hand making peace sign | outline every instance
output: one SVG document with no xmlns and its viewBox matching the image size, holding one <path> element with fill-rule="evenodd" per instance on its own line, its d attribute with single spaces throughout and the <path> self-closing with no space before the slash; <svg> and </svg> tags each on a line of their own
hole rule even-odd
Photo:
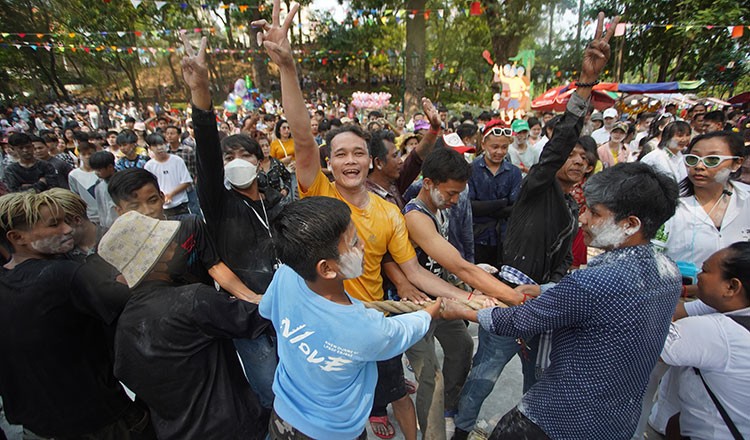
<svg viewBox="0 0 750 440">
<path fill-rule="evenodd" d="M 289 66 L 294 64 L 294 61 L 290 43 L 287 37 L 288 31 L 292 23 L 294 17 L 299 7 L 298 3 L 294 2 L 291 4 L 289 12 L 285 18 L 283 25 L 280 25 L 280 0 L 273 0 L 272 22 L 270 25 L 265 19 L 254 21 L 250 25 L 263 29 L 257 35 L 259 47 L 262 43 L 271 59 L 275 64 Z"/>
<path fill-rule="evenodd" d="M 586 47 L 583 56 L 581 71 L 581 82 L 588 83 L 596 80 L 610 59 L 611 52 L 609 42 L 614 33 L 616 27 L 619 22 L 620 16 L 615 17 L 606 33 L 602 36 L 604 21 L 604 12 L 599 12 L 598 17 L 596 32 L 593 40 Z"/>
</svg>

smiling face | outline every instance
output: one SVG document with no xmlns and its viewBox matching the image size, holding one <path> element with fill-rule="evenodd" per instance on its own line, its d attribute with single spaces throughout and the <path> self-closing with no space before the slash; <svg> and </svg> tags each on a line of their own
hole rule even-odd
<svg viewBox="0 0 750 440">
<path fill-rule="evenodd" d="M 500 165 L 507 155 L 509 145 L 513 142 L 510 137 L 502 136 L 496 136 L 490 134 L 484 138 L 482 146 L 485 152 L 484 155 L 485 160 L 488 166 L 496 167 Z"/>
<path fill-rule="evenodd" d="M 708 188 L 725 185 L 729 178 L 730 174 L 738 169 L 742 164 L 742 159 L 731 159 L 727 160 L 723 160 L 718 166 L 711 168 L 706 167 L 701 160 L 693 167 L 687 167 L 688 177 L 693 184 L 695 188 Z M 732 152 L 728 144 L 721 138 L 709 138 L 697 142 L 690 151 L 690 154 L 696 155 L 702 157 L 713 155 L 733 156 Z"/>
<path fill-rule="evenodd" d="M 355 190 L 363 187 L 368 173 L 368 169 L 370 165 L 370 158 L 366 141 L 362 138 L 352 132 L 342 132 L 334 137 L 331 141 L 331 148 L 330 163 L 333 175 L 337 186 L 351 190 Z"/>
</svg>

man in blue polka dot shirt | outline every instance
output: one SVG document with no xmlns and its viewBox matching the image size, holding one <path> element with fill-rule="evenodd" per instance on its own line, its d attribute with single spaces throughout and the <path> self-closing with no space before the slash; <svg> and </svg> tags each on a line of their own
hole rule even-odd
<svg viewBox="0 0 750 440">
<path fill-rule="evenodd" d="M 478 312 L 450 307 L 443 314 L 450 319 L 467 319 L 477 322 L 490 333 L 524 338 L 552 330 L 552 349 L 549 366 L 542 377 L 524 396 L 519 404 L 499 421 L 489 440 L 528 439 L 614 440 L 631 438 L 639 418 L 643 393 L 665 341 L 672 315 L 681 291 L 681 279 L 675 264 L 665 256 L 655 251 L 650 242 L 660 225 L 674 214 L 678 196 L 677 183 L 641 162 L 617 165 L 591 177 L 584 188 L 588 208 L 580 220 L 586 244 L 606 250 L 603 254 L 592 260 L 587 268 L 572 273 L 537 298 L 517 307 L 484 309 Z"/>
</svg>

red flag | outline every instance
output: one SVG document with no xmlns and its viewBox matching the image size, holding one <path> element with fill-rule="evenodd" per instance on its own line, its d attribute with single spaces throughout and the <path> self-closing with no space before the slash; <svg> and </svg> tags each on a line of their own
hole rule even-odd
<svg viewBox="0 0 750 440">
<path fill-rule="evenodd" d="M 743 36 L 743 32 L 744 26 L 739 25 L 741 26 L 734 26 L 731 34 L 731 38 L 734 39 L 739 38 Z"/>
<path fill-rule="evenodd" d="M 473 1 L 470 6 L 470 15 L 475 16 L 481 15 L 482 13 L 481 3 L 478 1 Z"/>
</svg>

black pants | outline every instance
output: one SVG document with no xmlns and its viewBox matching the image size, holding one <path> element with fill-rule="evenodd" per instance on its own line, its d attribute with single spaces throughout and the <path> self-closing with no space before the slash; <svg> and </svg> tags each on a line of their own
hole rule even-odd
<svg viewBox="0 0 750 440">
<path fill-rule="evenodd" d="M 490 435 L 489 440 L 551 440 L 539 426 L 535 424 L 524 415 L 515 407 L 503 416 Z"/>
</svg>

